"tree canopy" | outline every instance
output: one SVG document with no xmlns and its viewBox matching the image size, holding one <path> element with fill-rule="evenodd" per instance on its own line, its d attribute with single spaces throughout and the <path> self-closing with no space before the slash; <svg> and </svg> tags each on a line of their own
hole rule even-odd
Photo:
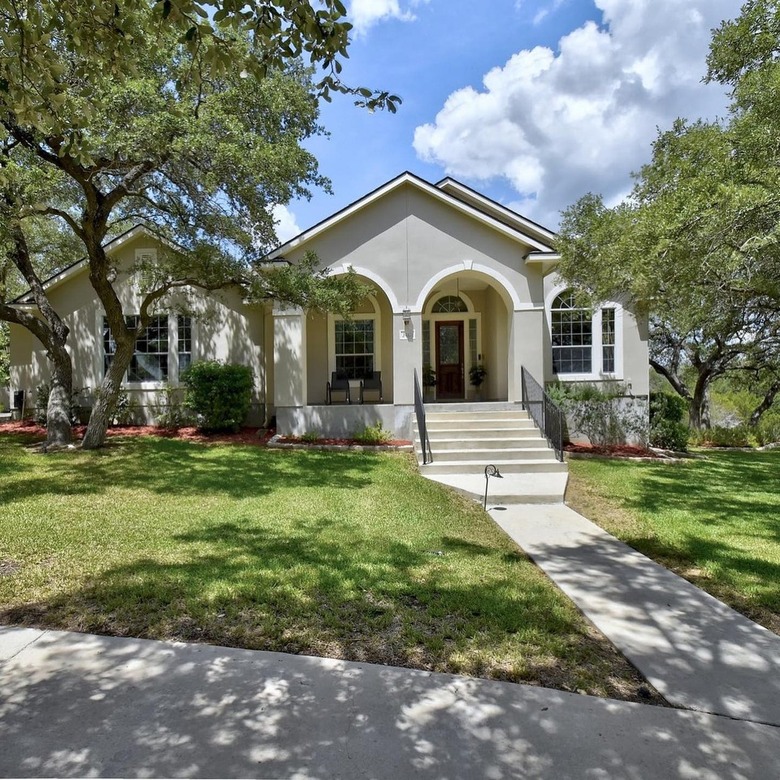
<svg viewBox="0 0 780 780">
<path fill-rule="evenodd" d="M 693 426 L 707 425 L 707 387 L 717 376 L 737 371 L 770 388 L 780 373 L 780 189 L 777 140 L 780 135 L 780 62 L 780 13 L 777 1 L 757 0 L 746 4 L 739 19 L 725 23 L 713 34 L 708 78 L 732 85 L 732 102 L 728 118 L 714 122 L 678 120 L 671 130 L 660 132 L 653 146 L 651 161 L 638 172 L 630 200 L 608 209 L 599 196 L 588 194 L 563 213 L 560 240 L 562 274 L 597 300 L 619 297 L 651 316 L 651 363 L 689 403 Z M 684 368 L 692 369 L 693 382 L 686 381 Z"/>
<path fill-rule="evenodd" d="M 0 317 L 29 327 L 45 345 L 53 366 L 49 427 L 59 413 L 61 440 L 67 440 L 63 413 L 70 397 L 70 368 L 65 365 L 67 329 L 48 303 L 37 270 L 28 262 L 31 226 L 47 220 L 78 241 L 89 262 L 89 275 L 117 343 L 117 350 L 98 397 L 83 444 L 100 446 L 137 339 L 169 292 L 186 285 L 210 289 L 239 283 L 255 294 L 307 306 L 345 308 L 365 292 L 353 279 L 328 279 L 309 262 L 290 269 L 259 269 L 255 262 L 276 243 L 272 207 L 309 194 L 312 186 L 329 186 L 302 141 L 318 132 L 318 101 L 336 91 L 351 94 L 364 106 L 396 108 L 396 96 L 343 84 L 339 78 L 350 28 L 339 0 L 322 2 L 210 3 L 128 0 L 95 6 L 71 0 L 0 0 L 0 202 L 5 222 L 0 242 L 5 258 L 33 292 L 41 317 L 28 316 L 0 303 Z M 128 325 L 113 283 L 113 268 L 103 247 L 107 239 L 138 222 L 146 225 L 180 249 L 162 253 L 155 270 L 142 269 L 145 289 L 137 325 Z"/>
</svg>

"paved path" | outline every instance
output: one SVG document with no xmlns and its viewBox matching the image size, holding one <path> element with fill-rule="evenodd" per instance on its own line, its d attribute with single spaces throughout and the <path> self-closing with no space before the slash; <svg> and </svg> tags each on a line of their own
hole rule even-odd
<svg viewBox="0 0 780 780">
<path fill-rule="evenodd" d="M 377 778 L 556 778 L 695 778 L 699 780 L 777 777 L 780 752 L 780 729 L 704 714 L 594 698 L 533 687 L 333 660 L 222 648 L 0 627 L 0 776 Z"/>
<path fill-rule="evenodd" d="M 543 506 L 510 505 L 490 511 L 496 522 L 512 537 L 636 667 L 675 706 L 780 726 L 780 638 L 621 542 L 563 504 Z M 780 756 L 773 776 L 780 778 Z"/>
</svg>

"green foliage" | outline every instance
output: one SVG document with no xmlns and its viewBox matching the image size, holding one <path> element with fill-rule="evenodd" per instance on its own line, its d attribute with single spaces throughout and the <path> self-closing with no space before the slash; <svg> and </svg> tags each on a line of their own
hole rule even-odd
<svg viewBox="0 0 780 780">
<path fill-rule="evenodd" d="M 205 431 L 238 430 L 243 423 L 250 409 L 253 384 L 253 375 L 250 367 L 243 365 L 226 364 L 215 361 L 194 362 L 183 374 L 181 379 L 186 388 L 185 405 L 196 415 L 198 427 Z"/>
<path fill-rule="evenodd" d="M 36 423 L 45 426 L 47 423 L 47 410 L 51 388 L 49 383 L 44 382 L 37 386 L 35 392 L 35 403 L 33 417 Z M 70 407 L 70 416 L 71 424 L 76 424 L 80 422 L 81 410 L 80 400 L 81 390 L 74 390 L 71 396 Z"/>
<path fill-rule="evenodd" d="M 679 396 L 661 392 L 650 394 L 650 426 L 649 441 L 652 446 L 684 453 L 687 449 L 689 436 L 689 428 L 682 421 L 687 409 L 687 405 L 684 399 Z"/>
<path fill-rule="evenodd" d="M 484 365 L 480 364 L 473 364 L 469 370 L 469 374 L 470 384 L 478 388 L 482 385 L 488 373 Z"/>
<path fill-rule="evenodd" d="M 651 313 L 651 363 L 689 403 L 692 427 L 707 425 L 707 390 L 713 381 L 734 371 L 776 371 L 780 365 L 780 152 L 776 140 L 780 131 L 780 7 L 775 0 L 748 0 L 736 20 L 724 22 L 713 35 L 708 64 L 708 79 L 730 85 L 732 102 L 727 118 L 716 122 L 678 120 L 670 130 L 660 132 L 654 144 L 651 161 L 640 170 L 631 199 L 612 209 L 606 208 L 599 196 L 587 195 L 563 213 L 560 243 L 562 256 L 561 271 L 568 280 L 600 300 L 622 294 L 634 307 Z"/>
<path fill-rule="evenodd" d="M 316 430 L 305 431 L 299 438 L 304 442 L 309 443 L 313 443 L 317 441 L 321 438 L 321 432 L 315 429 Z"/>
<path fill-rule="evenodd" d="M 167 384 L 157 393 L 157 402 L 152 410 L 154 415 L 155 424 L 161 428 L 174 430 L 191 424 L 193 418 L 183 403 L 182 390 Z"/>
<path fill-rule="evenodd" d="M 423 365 L 422 374 L 422 382 L 424 387 L 435 387 L 437 382 L 436 373 L 430 364 L 427 363 Z"/>
<path fill-rule="evenodd" d="M 607 446 L 629 442 L 636 442 L 643 445 L 647 440 L 647 427 L 646 410 L 641 401 L 625 398 L 625 390 L 622 385 L 614 385 L 605 390 L 592 383 L 553 383 L 546 388 L 548 395 L 565 413 L 569 430 L 586 436 L 592 445 L 599 446 Z"/>
<path fill-rule="evenodd" d="M 389 431 L 383 429 L 381 421 L 377 421 L 375 424 L 367 426 L 354 434 L 353 438 L 360 443 L 374 445 L 385 444 L 389 442 L 393 439 L 393 434 Z"/>
<path fill-rule="evenodd" d="M 698 446 L 733 447 L 753 447 L 757 442 L 749 426 L 741 424 L 736 426 L 713 426 L 707 429 L 692 432 L 691 439 L 692 443 Z"/>
<path fill-rule="evenodd" d="M 0 387 L 7 387 L 10 379 L 10 358 L 9 335 L 9 329 L 7 323 L 0 321 Z"/>
</svg>

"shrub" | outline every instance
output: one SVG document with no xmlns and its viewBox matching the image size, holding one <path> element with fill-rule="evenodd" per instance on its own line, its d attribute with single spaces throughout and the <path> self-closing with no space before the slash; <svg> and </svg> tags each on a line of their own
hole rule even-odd
<svg viewBox="0 0 780 780">
<path fill-rule="evenodd" d="M 321 437 L 321 433 L 317 430 L 311 430 L 303 433 L 300 438 L 303 442 L 312 443 L 317 442 Z"/>
<path fill-rule="evenodd" d="M 50 393 L 51 391 L 49 383 L 43 383 L 36 388 L 35 399 L 34 419 L 40 425 L 46 425 L 47 421 L 47 412 Z M 81 408 L 79 402 L 80 390 L 73 390 L 71 397 L 69 414 L 71 424 L 78 424 L 81 412 Z"/>
<path fill-rule="evenodd" d="M 692 437 L 697 444 L 708 446 L 727 447 L 750 447 L 754 445 L 753 431 L 745 424 L 730 427 L 722 426 L 717 426 L 694 433 Z"/>
<path fill-rule="evenodd" d="M 358 432 L 354 435 L 354 439 L 360 443 L 369 444 L 385 444 L 392 440 L 393 434 L 382 427 L 381 421 L 377 421 L 374 425 L 366 426 L 363 430 Z"/>
<path fill-rule="evenodd" d="M 688 408 L 685 399 L 680 396 L 664 393 L 651 393 L 650 400 L 650 444 L 656 447 L 678 451 L 687 451 L 689 436 L 689 430 L 682 420 Z"/>
<path fill-rule="evenodd" d="M 628 406 L 625 401 L 625 389 L 620 385 L 616 385 L 608 390 L 604 390 L 592 384 L 567 385 L 562 383 L 548 385 L 547 392 L 550 397 L 564 412 L 566 416 L 567 427 L 586 436 L 594 446 L 607 446 L 634 441 L 644 445 L 647 440 L 646 406 L 639 408 L 636 401 Z"/>
<path fill-rule="evenodd" d="M 157 402 L 152 408 L 155 419 L 155 423 L 158 427 L 170 429 L 178 429 L 191 423 L 191 415 L 184 405 L 180 389 L 172 387 L 166 384 L 157 394 Z"/>
<path fill-rule="evenodd" d="M 181 379 L 186 388 L 185 405 L 196 415 L 198 428 L 205 431 L 238 430 L 249 412 L 253 385 L 253 374 L 248 366 L 222 363 L 217 361 L 203 361 L 194 363 L 183 373 Z"/>
</svg>

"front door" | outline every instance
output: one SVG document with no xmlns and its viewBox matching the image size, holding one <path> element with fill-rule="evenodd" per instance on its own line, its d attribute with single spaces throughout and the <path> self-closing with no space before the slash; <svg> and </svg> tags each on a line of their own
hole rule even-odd
<svg viewBox="0 0 780 780">
<path fill-rule="evenodd" d="M 441 321 L 436 323 L 436 357 L 437 399 L 461 399 L 465 397 L 464 372 L 464 330 L 462 321 Z"/>
</svg>

